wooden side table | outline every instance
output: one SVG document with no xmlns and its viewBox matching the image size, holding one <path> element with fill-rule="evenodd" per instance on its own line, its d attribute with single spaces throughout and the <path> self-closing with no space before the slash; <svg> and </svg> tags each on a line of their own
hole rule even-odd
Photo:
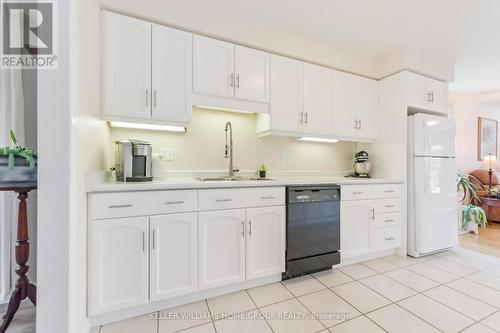
<svg viewBox="0 0 500 333">
<path fill-rule="evenodd" d="M 0 333 L 5 333 L 11 322 L 20 305 L 21 301 L 27 298 L 36 306 L 36 286 L 29 281 L 26 275 L 29 269 L 26 264 L 29 258 L 29 249 L 28 226 L 26 201 L 29 192 L 37 188 L 37 183 L 0 183 L 0 191 L 8 191 L 17 192 L 19 201 L 18 218 L 17 242 L 15 250 L 15 256 L 18 266 L 15 272 L 18 276 L 14 291 L 11 296 L 8 307 L 7 312 L 3 318 L 3 322 L 0 328 Z"/>
<path fill-rule="evenodd" d="M 485 211 L 488 218 L 489 219 L 492 214 L 490 213 L 491 207 L 500 207 L 500 199 L 495 198 L 481 197 L 480 196 L 481 205 L 484 211 Z M 500 222 L 500 221 L 493 221 L 496 222 Z M 487 221 L 490 222 L 492 221 Z"/>
</svg>

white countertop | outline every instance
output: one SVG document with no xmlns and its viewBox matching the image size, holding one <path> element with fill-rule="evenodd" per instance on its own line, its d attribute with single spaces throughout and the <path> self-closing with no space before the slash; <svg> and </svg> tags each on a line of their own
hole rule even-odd
<svg viewBox="0 0 500 333">
<path fill-rule="evenodd" d="M 250 187 L 283 186 L 294 185 L 329 184 L 349 185 L 360 184 L 395 183 L 404 183 L 403 179 L 387 179 L 365 178 L 329 177 L 300 177 L 279 177 L 272 180 L 255 180 L 233 181 L 201 181 L 195 178 L 172 178 L 141 183 L 108 181 L 93 181 L 88 183 L 87 192 L 108 192 L 131 191 L 166 190 L 179 189 L 227 188 Z"/>
</svg>

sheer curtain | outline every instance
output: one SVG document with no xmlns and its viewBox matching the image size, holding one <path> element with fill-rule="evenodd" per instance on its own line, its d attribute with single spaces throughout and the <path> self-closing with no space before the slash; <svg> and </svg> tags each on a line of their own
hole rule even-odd
<svg viewBox="0 0 500 333">
<path fill-rule="evenodd" d="M 8 132 L 11 127 L 15 132 L 21 145 L 23 145 L 25 136 L 24 103 L 22 77 L 22 71 L 19 69 L 0 69 L 0 146 L 10 145 L 10 141 Z M 0 192 L 0 303 L 8 300 L 9 294 L 12 286 L 13 260 L 13 241 L 12 235 L 15 233 L 13 221 L 15 221 L 17 213 L 15 207 L 16 207 L 15 194 Z"/>
</svg>

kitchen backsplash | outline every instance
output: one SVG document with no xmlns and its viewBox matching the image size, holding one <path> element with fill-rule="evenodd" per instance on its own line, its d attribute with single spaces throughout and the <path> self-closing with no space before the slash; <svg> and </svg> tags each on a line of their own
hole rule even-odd
<svg viewBox="0 0 500 333">
<path fill-rule="evenodd" d="M 187 133 L 181 133 L 115 128 L 111 128 L 111 137 L 113 141 L 133 138 L 149 141 L 153 146 L 153 154 L 161 154 L 167 149 L 173 149 L 173 160 L 163 162 L 167 170 L 221 170 L 227 168 L 227 161 L 224 157 L 225 134 L 224 126 L 227 121 L 231 121 L 233 129 L 234 153 L 234 165 L 242 170 L 254 170 L 263 163 L 272 171 L 309 171 L 332 172 L 348 172 L 352 170 L 352 161 L 356 147 L 355 143 L 347 142 L 327 143 L 299 142 L 296 138 L 282 137 L 269 137 L 259 138 L 255 132 L 256 115 L 225 112 L 193 108 L 192 122 L 188 129 Z"/>
</svg>

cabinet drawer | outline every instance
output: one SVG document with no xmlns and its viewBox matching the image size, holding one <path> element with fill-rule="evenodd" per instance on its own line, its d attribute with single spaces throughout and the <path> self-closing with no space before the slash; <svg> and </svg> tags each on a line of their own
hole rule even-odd
<svg viewBox="0 0 500 333">
<path fill-rule="evenodd" d="M 398 227 L 380 228 L 376 229 L 372 229 L 370 233 L 370 248 L 375 251 L 393 248 L 399 247 L 401 244 L 401 226 L 396 226 Z"/>
<path fill-rule="evenodd" d="M 249 188 L 227 189 L 215 189 L 199 190 L 198 192 L 199 210 L 201 211 L 253 207 L 285 205 L 285 187 L 264 187 L 262 188 Z"/>
<path fill-rule="evenodd" d="M 388 198 L 401 197 L 402 193 L 402 185 L 400 184 L 378 184 L 373 186 L 373 196 L 375 199 L 382 198 Z"/>
<path fill-rule="evenodd" d="M 401 210 L 401 198 L 392 198 L 390 199 L 381 199 L 375 200 L 373 201 L 375 212 L 376 214 L 385 213 L 396 212 L 400 212 Z"/>
<path fill-rule="evenodd" d="M 140 216 L 197 211 L 197 198 L 195 190 L 181 190 L 179 191 L 154 191 L 132 192 L 106 193 L 91 194 L 89 197 L 89 215 L 91 219 L 104 219 L 124 217 Z"/>
<path fill-rule="evenodd" d="M 341 188 L 341 198 L 343 201 L 352 200 L 356 200 L 371 199 L 373 196 L 373 189 L 372 185 L 342 185 Z"/>
<path fill-rule="evenodd" d="M 395 213 L 391 213 L 375 214 L 375 218 L 372 223 L 371 226 L 372 228 L 391 227 L 396 227 L 401 225 L 401 215 L 400 211 Z"/>
</svg>

